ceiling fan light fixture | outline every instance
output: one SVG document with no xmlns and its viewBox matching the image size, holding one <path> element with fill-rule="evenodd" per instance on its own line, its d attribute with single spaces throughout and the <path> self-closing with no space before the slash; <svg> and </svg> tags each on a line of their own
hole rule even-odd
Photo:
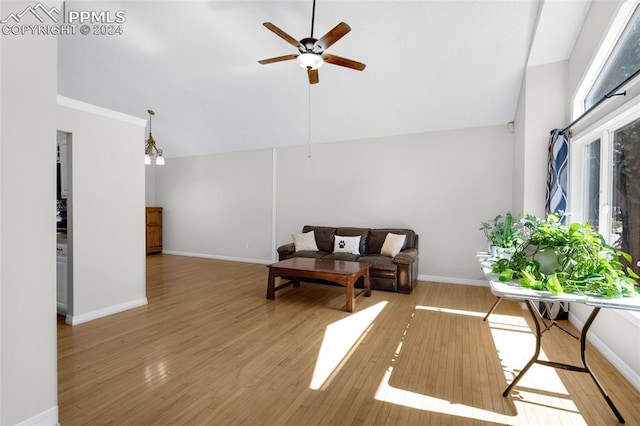
<svg viewBox="0 0 640 426">
<path fill-rule="evenodd" d="M 319 68 L 325 63 L 321 55 L 307 52 L 301 54 L 297 56 L 297 61 L 300 66 L 305 69 L 310 69 L 314 70 Z"/>
</svg>

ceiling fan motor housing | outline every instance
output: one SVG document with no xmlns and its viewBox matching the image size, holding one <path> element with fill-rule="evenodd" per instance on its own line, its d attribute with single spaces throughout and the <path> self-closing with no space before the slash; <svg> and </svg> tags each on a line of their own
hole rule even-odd
<svg viewBox="0 0 640 426">
<path fill-rule="evenodd" d="M 312 37 L 302 38 L 299 43 L 298 50 L 302 53 L 312 53 L 319 54 L 323 53 L 324 49 L 321 45 L 317 44 L 318 40 Z"/>
</svg>

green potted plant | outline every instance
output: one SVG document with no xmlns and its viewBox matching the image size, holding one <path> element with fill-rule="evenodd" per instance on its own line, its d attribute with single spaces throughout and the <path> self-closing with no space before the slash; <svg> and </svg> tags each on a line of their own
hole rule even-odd
<svg viewBox="0 0 640 426">
<path fill-rule="evenodd" d="M 504 253 L 510 253 L 520 243 L 520 231 L 518 227 L 518 221 L 514 220 L 513 215 L 508 211 L 504 217 L 501 215 L 496 216 L 492 222 L 482 222 L 480 230 L 483 231 L 489 244 L 489 249 L 491 256 L 499 256 Z"/>
<path fill-rule="evenodd" d="M 563 292 L 610 298 L 630 296 L 638 293 L 638 276 L 629 267 L 624 265 L 623 258 L 630 265 L 632 260 L 630 255 L 606 243 L 603 237 L 588 224 L 573 223 L 568 226 L 562 225 L 556 215 L 549 215 L 544 221 L 530 215 L 524 217 L 521 221 L 524 237 L 509 259 L 498 259 L 493 265 L 493 271 L 498 273 L 501 281 L 518 280 L 522 286 L 538 290 L 547 290 L 556 294 Z"/>
</svg>

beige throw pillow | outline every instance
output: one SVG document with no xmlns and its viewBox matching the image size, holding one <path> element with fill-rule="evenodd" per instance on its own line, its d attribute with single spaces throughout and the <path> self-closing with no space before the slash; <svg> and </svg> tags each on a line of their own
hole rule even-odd
<svg viewBox="0 0 640 426">
<path fill-rule="evenodd" d="M 381 249 L 381 255 L 393 257 L 397 255 L 402 249 L 405 243 L 406 235 L 401 235 L 390 233 L 388 233 Z"/>
<path fill-rule="evenodd" d="M 306 233 L 293 234 L 293 238 L 296 251 L 318 251 L 318 249 L 315 238 L 315 234 L 313 230 Z"/>
</svg>

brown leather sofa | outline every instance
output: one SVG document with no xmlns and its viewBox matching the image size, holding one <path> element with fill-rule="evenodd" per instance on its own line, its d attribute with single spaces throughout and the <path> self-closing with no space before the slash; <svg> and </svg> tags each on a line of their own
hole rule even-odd
<svg viewBox="0 0 640 426">
<path fill-rule="evenodd" d="M 392 228 L 384 229 L 378 229 L 347 227 L 342 228 L 304 225 L 302 232 L 314 231 L 318 251 L 296 251 L 294 242 L 278 247 L 279 261 L 294 257 L 298 257 L 365 262 L 371 264 L 370 275 L 372 289 L 391 291 L 402 293 L 411 293 L 417 280 L 418 270 L 418 236 L 413 230 Z M 334 253 L 334 236 L 360 236 L 359 255 L 348 253 Z M 382 255 L 381 250 L 388 233 L 407 235 L 401 251 L 393 257 Z"/>
</svg>

